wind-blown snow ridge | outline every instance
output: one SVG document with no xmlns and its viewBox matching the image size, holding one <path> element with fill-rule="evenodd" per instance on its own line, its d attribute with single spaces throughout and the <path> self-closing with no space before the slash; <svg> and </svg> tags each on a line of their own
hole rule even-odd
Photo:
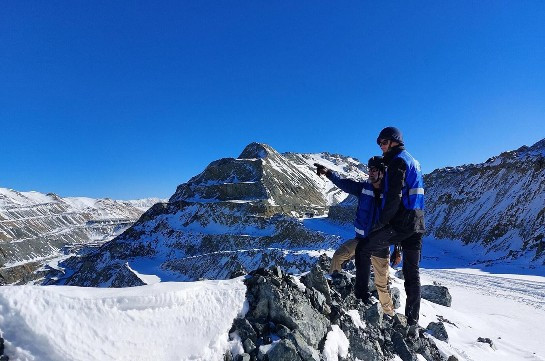
<svg viewBox="0 0 545 361">
<path fill-rule="evenodd" d="M 207 281 L 187 283 L 163 283 L 147 286 L 119 289 L 101 289 L 54 286 L 6 286 L 0 288 L 0 328 L 6 338 L 6 352 L 13 361 L 41 361 L 174 360 L 222 361 L 225 351 L 229 348 L 228 331 L 234 318 L 244 311 L 245 294 L 246 290 L 241 278 L 225 281 Z"/>
</svg>

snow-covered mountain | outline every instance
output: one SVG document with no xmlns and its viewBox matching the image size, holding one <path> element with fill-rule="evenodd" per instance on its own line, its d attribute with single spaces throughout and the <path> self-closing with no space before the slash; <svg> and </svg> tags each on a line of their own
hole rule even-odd
<svg viewBox="0 0 545 361">
<path fill-rule="evenodd" d="M 347 195 L 333 189 L 329 181 L 316 175 L 313 163 L 319 162 L 348 176 L 360 179 L 366 178 L 365 168 L 355 159 L 326 153 L 318 154 L 280 154 L 268 145 L 253 142 L 245 148 L 238 158 L 227 158 L 214 161 L 201 173 L 178 187 L 168 203 L 158 203 L 148 211 L 128 230 L 96 251 L 66 260 L 61 266 L 65 268 L 64 273 L 52 275 L 50 282 L 73 285 L 119 287 L 145 283 L 132 271 L 157 275 L 164 280 L 193 280 L 203 278 L 221 279 L 230 277 L 233 273 L 249 271 L 256 268 L 277 265 L 294 272 L 300 272 L 309 268 L 321 251 L 335 249 L 341 238 L 306 228 L 300 219 L 327 215 L 328 206 L 340 201 Z"/>
<path fill-rule="evenodd" d="M 545 251 L 545 138 L 530 147 L 524 146 L 514 151 L 505 152 L 480 164 L 472 164 L 435 170 L 425 177 L 426 191 L 426 223 L 429 234 L 436 238 L 458 239 L 468 243 L 478 243 L 484 245 L 488 253 L 481 258 L 488 261 L 498 260 L 522 259 L 543 261 Z"/>
<path fill-rule="evenodd" d="M 153 198 L 130 201 L 121 201 L 109 199 L 96 199 L 81 197 L 68 197 L 64 198 L 52 193 L 45 194 L 37 192 L 21 192 L 0 187 L 0 283 L 13 283 L 30 274 L 42 265 L 44 261 L 63 253 L 63 248 L 92 243 L 101 243 L 111 239 L 125 230 L 151 206 L 161 200 Z"/>
</svg>

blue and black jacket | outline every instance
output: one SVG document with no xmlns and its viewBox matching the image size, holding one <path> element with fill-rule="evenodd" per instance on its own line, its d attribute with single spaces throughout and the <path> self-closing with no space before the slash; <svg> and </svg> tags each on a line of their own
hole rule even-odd
<svg viewBox="0 0 545 361">
<path fill-rule="evenodd" d="M 397 146 L 384 155 L 384 159 L 387 169 L 384 180 L 382 208 L 378 221 L 375 225 L 375 230 L 390 224 L 395 231 L 402 234 L 421 233 L 425 233 L 424 212 L 424 186 L 422 174 L 419 162 L 408 153 L 403 146 Z"/>
<path fill-rule="evenodd" d="M 363 238 L 368 236 L 372 229 L 375 222 L 379 219 L 380 211 L 380 204 L 381 190 L 379 189 L 375 190 L 372 184 L 368 181 L 359 182 L 354 180 L 340 177 L 336 172 L 331 171 L 326 174 L 327 178 L 333 182 L 336 186 L 345 192 L 354 195 L 358 198 L 358 205 L 356 213 L 356 217 L 354 224 L 356 234 L 356 238 Z"/>
</svg>

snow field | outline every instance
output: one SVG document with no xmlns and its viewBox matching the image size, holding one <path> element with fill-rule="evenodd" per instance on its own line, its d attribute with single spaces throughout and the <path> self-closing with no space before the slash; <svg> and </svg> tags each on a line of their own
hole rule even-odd
<svg viewBox="0 0 545 361">
<path fill-rule="evenodd" d="M 223 353 L 229 348 L 228 333 L 233 320 L 244 309 L 246 288 L 241 278 L 225 281 L 205 281 L 185 283 L 160 283 L 139 287 L 116 289 L 106 289 L 59 286 L 6 286 L 0 288 L 0 330 L 6 341 L 6 352 L 11 360 L 61 361 L 94 360 L 199 360 L 206 361 L 223 360 Z"/>
</svg>

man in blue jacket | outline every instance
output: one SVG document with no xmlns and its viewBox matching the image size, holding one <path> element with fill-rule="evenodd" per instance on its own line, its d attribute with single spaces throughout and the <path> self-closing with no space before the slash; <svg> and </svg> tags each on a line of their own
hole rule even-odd
<svg viewBox="0 0 545 361">
<path fill-rule="evenodd" d="M 331 271 L 340 271 L 342 263 L 354 257 L 356 246 L 360 239 L 364 239 L 370 232 L 374 223 L 378 220 L 381 203 L 382 188 L 381 183 L 384 173 L 384 164 L 381 156 L 369 158 L 368 164 L 369 170 L 369 180 L 361 182 L 350 179 L 342 178 L 336 173 L 315 162 L 318 175 L 324 175 L 343 191 L 358 197 L 358 205 L 354 225 L 356 234 L 354 239 L 349 240 L 339 247 L 333 257 Z M 370 260 L 361 266 L 356 258 L 356 283 L 354 291 L 356 296 L 366 303 L 370 302 L 370 295 L 368 287 L 371 262 L 375 272 L 375 282 L 381 304 L 385 313 L 393 315 L 394 309 L 388 286 L 389 272 L 388 260 L 389 254 L 389 247 L 387 246 L 382 249 L 371 252 L 369 256 Z"/>
<path fill-rule="evenodd" d="M 403 250 L 403 263 L 404 285 L 407 296 L 405 314 L 410 325 L 418 325 L 421 294 L 420 286 L 419 265 L 421 254 L 422 238 L 425 231 L 424 218 L 424 186 L 420 163 L 405 150 L 402 134 L 398 128 L 388 127 L 382 130 L 377 138 L 377 142 L 383 152 L 384 161 L 387 168 L 384 181 L 382 209 L 371 233 L 362 241 L 358 242 L 356 249 L 356 260 L 361 264 L 363 269 L 369 264 L 368 258 L 374 252 L 390 245 L 400 242 Z"/>
</svg>

